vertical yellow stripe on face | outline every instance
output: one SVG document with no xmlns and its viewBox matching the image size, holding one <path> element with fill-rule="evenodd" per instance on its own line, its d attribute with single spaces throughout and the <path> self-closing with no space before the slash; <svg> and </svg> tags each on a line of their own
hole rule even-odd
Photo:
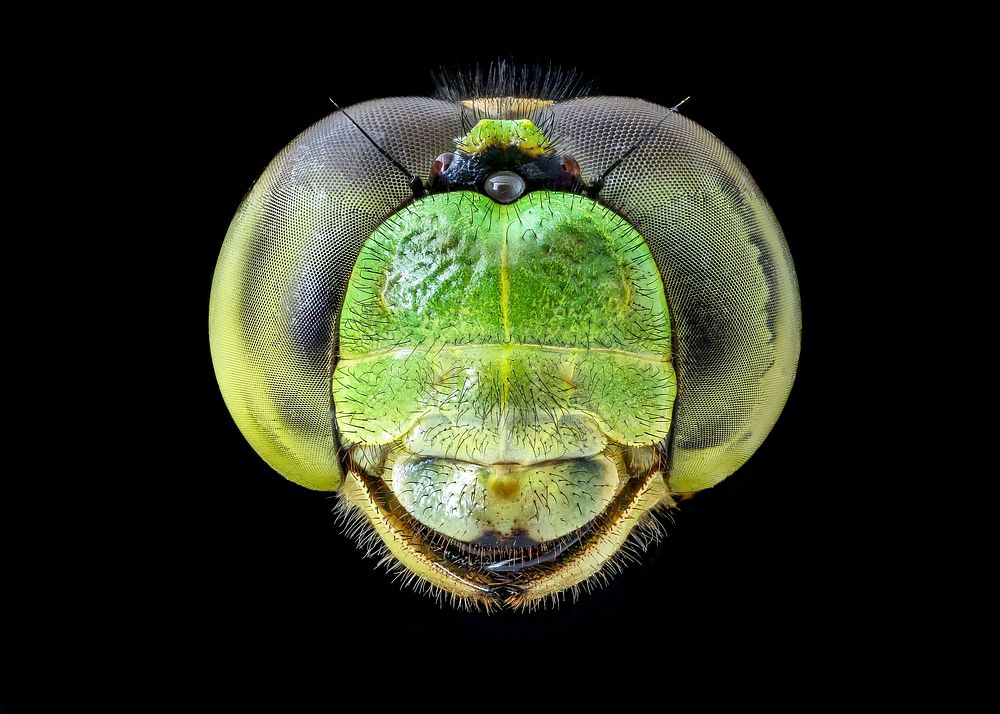
<svg viewBox="0 0 1000 714">
<path fill-rule="evenodd" d="M 509 343 L 511 339 L 510 320 L 510 282 L 509 269 L 508 238 L 505 233 L 501 248 L 500 277 L 500 303 L 502 319 L 502 323 L 505 343 Z"/>
<path fill-rule="evenodd" d="M 504 344 L 504 354 L 501 360 L 502 372 L 500 376 L 502 393 L 502 403 L 504 408 L 509 400 L 511 367 L 510 362 L 511 332 L 510 309 L 510 287 L 508 241 L 508 235 L 505 231 L 501 247 L 500 276 L 500 299 Z M 502 409 L 502 413 L 506 416 L 506 409 Z"/>
</svg>

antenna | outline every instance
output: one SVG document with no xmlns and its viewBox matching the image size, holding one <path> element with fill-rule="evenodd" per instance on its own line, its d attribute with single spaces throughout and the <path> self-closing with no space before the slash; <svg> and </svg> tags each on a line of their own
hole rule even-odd
<svg viewBox="0 0 1000 714">
<path fill-rule="evenodd" d="M 413 192 L 415 198 L 419 198 L 425 195 L 427 192 L 420 177 L 411 172 L 368 134 L 352 117 L 331 98 L 329 100 L 337 110 L 341 111 L 344 115 L 372 145 L 376 149 L 407 177 L 409 186 Z"/>
<path fill-rule="evenodd" d="M 634 144 L 629 148 L 607 168 L 596 176 L 591 182 L 590 186 L 585 191 L 586 195 L 591 198 L 596 198 L 602 189 L 608 175 L 614 170 L 626 159 L 646 142 L 664 122 L 668 117 L 674 113 L 686 102 L 692 97 L 688 96 L 676 105 L 668 110 L 660 120 L 654 125 Z"/>
</svg>

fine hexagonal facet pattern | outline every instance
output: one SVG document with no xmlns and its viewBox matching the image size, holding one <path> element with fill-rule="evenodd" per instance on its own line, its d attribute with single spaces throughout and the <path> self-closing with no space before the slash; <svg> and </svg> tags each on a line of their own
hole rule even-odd
<svg viewBox="0 0 1000 714">
<path fill-rule="evenodd" d="M 669 443 L 664 445 L 670 460 L 669 488 L 677 493 L 710 487 L 736 470 L 763 441 L 781 411 L 794 377 L 799 351 L 800 315 L 794 268 L 778 222 L 745 167 L 714 135 L 676 112 L 609 177 L 598 200 L 624 218 L 645 238 L 661 275 L 673 326 L 677 396 Z M 405 179 L 339 111 L 304 131 L 272 161 L 245 199 L 231 225 L 218 263 L 211 301 L 210 332 L 216 372 L 228 406 L 245 436 L 266 461 L 288 478 L 313 489 L 334 490 L 340 479 L 330 380 L 337 361 L 337 324 L 347 283 L 363 244 L 380 224 L 413 198 Z M 665 116 L 666 108 L 627 97 L 585 97 L 556 102 L 545 110 L 545 129 L 560 151 L 574 155 L 585 178 L 598 174 Z M 425 98 L 392 98 L 350 106 L 350 115 L 398 160 L 426 180 L 434 157 L 452 149 L 470 121 L 459 103 Z"/>
</svg>

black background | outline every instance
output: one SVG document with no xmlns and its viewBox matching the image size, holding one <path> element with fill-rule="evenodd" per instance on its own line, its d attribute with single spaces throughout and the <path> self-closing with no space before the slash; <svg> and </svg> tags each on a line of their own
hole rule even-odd
<svg viewBox="0 0 1000 714">
<path fill-rule="evenodd" d="M 867 39 L 847 18 L 780 6 L 765 13 L 663 8 L 664 21 L 616 8 L 584 12 L 569 7 L 528 9 L 426 7 L 395 11 L 373 6 L 371 19 L 350 19 L 332 7 L 322 12 L 276 7 L 260 17 L 240 8 L 155 6 L 127 19 L 128 31 L 107 31 L 110 17 L 78 7 L 66 22 L 79 65 L 68 67 L 65 83 L 82 96 L 107 83 L 117 107 L 105 126 L 129 185 L 124 228 L 110 248 L 135 269 L 108 273 L 131 287 L 127 306 L 145 315 L 132 337 L 139 363 L 123 368 L 118 396 L 134 403 L 133 456 L 122 473 L 128 484 L 116 499 L 122 600 L 134 652 L 183 652 L 177 666 L 239 660 L 300 666 L 303 676 L 322 675 L 352 660 L 375 671 L 401 651 L 412 668 L 427 660 L 483 671 L 540 671 L 556 662 L 586 661 L 625 670 L 649 660 L 675 674 L 733 667 L 770 671 L 819 670 L 844 657 L 870 656 L 889 646 L 878 629 L 868 629 L 859 653 L 858 622 L 871 620 L 870 564 L 857 546 L 857 492 L 845 484 L 863 482 L 865 464 L 849 464 L 840 445 L 851 436 L 842 368 L 848 320 L 837 286 L 843 267 L 837 243 L 849 229 L 837 199 L 852 138 L 837 108 L 861 91 L 855 69 Z M 669 106 L 691 94 L 682 111 L 720 137 L 748 166 L 784 227 L 800 279 L 804 327 L 800 371 L 787 407 L 767 442 L 734 477 L 682 506 L 665 542 L 607 587 L 554 611 L 486 615 L 456 611 L 400 588 L 339 533 L 331 513 L 333 499 L 286 482 L 256 456 L 228 415 L 215 382 L 208 346 L 207 311 L 214 264 L 230 219 L 247 189 L 273 156 L 300 131 L 330 113 L 329 96 L 344 106 L 372 97 L 432 93 L 433 68 L 499 58 L 574 66 L 603 93 L 637 96 Z M 155 374 L 155 409 L 142 389 Z"/>
</svg>

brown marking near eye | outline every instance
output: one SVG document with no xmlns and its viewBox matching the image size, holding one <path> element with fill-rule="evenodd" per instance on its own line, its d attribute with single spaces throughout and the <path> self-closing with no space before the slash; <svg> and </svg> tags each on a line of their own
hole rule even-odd
<svg viewBox="0 0 1000 714">
<path fill-rule="evenodd" d="M 438 176 L 442 173 L 447 170 L 450 165 L 455 158 L 455 154 L 451 152 L 445 152 L 436 157 L 432 164 L 430 174 L 432 178 Z"/>
<path fill-rule="evenodd" d="M 580 166 L 574 157 L 568 154 L 564 154 L 561 158 L 562 169 L 568 174 L 575 178 L 579 178 L 581 171 Z"/>
</svg>

